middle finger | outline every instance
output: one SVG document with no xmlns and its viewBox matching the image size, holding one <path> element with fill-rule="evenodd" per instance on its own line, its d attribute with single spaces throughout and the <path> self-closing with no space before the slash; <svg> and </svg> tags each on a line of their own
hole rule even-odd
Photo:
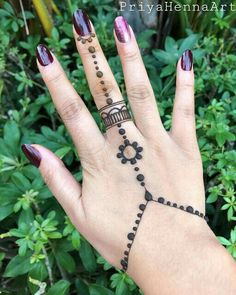
<svg viewBox="0 0 236 295">
<path fill-rule="evenodd" d="M 90 89 L 96 105 L 104 122 L 106 129 L 112 129 L 113 126 L 131 120 L 131 118 L 124 101 L 118 86 L 107 61 L 97 38 L 93 27 L 86 13 L 82 10 L 78 10 L 73 14 L 74 30 L 74 34 L 77 48 L 80 54 Z"/>
</svg>

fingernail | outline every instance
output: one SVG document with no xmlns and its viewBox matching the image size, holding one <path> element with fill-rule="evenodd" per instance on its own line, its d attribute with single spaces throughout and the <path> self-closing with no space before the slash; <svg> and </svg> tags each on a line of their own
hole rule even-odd
<svg viewBox="0 0 236 295">
<path fill-rule="evenodd" d="M 42 66 L 46 66 L 52 63 L 53 61 L 53 57 L 50 51 L 45 45 L 41 44 L 39 44 L 36 49 L 36 55 L 39 62 Z"/>
<path fill-rule="evenodd" d="M 117 16 L 114 22 L 115 32 L 117 37 L 120 42 L 124 43 L 128 42 L 131 38 L 131 34 L 129 26 L 127 20 L 122 16 Z"/>
<path fill-rule="evenodd" d="M 38 168 L 40 165 L 41 159 L 41 155 L 38 150 L 29 144 L 23 144 L 21 147 L 23 152 L 30 162 Z"/>
<path fill-rule="evenodd" d="M 73 21 L 75 29 L 78 35 L 83 36 L 89 35 L 92 31 L 92 29 L 90 21 L 88 16 L 85 11 L 79 9 L 75 11 L 73 15 Z"/>
<path fill-rule="evenodd" d="M 182 54 L 181 63 L 181 68 L 185 71 L 191 71 L 192 69 L 193 62 L 193 58 L 192 51 L 191 50 L 187 50 Z"/>
</svg>

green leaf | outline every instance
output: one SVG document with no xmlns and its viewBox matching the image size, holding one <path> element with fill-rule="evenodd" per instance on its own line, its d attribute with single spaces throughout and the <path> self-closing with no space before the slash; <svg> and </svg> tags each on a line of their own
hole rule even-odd
<svg viewBox="0 0 236 295">
<path fill-rule="evenodd" d="M 81 240 L 81 244 L 79 252 L 79 254 L 81 258 L 83 264 L 86 270 L 90 272 L 94 272 L 96 269 L 96 260 L 92 247 L 85 239 Z"/>
<path fill-rule="evenodd" d="M 66 146 L 66 147 L 61 148 L 56 151 L 55 154 L 61 159 L 67 154 L 71 151 L 71 147 L 70 146 Z"/>
<path fill-rule="evenodd" d="M 172 37 L 168 36 L 167 35 L 165 42 L 165 51 L 166 51 L 175 55 L 176 55 L 177 58 L 178 56 L 178 46 L 176 42 Z"/>
<path fill-rule="evenodd" d="M 227 210 L 230 206 L 230 204 L 224 204 L 221 208 L 221 210 Z"/>
<path fill-rule="evenodd" d="M 25 256 L 28 246 L 27 247 L 27 242 L 25 239 L 21 244 L 18 251 L 20 257 L 21 256 Z"/>
<path fill-rule="evenodd" d="M 14 184 L 23 192 L 25 192 L 27 190 L 31 189 L 31 185 L 28 179 L 19 172 L 16 172 L 12 174 L 11 178 Z"/>
<path fill-rule="evenodd" d="M 154 56 L 155 57 L 160 61 L 165 64 L 167 65 L 171 65 L 176 63 L 177 59 L 175 56 L 170 53 L 166 52 L 162 50 L 157 49 L 152 51 Z"/>
<path fill-rule="evenodd" d="M 60 239 L 62 236 L 62 234 L 58 232 L 54 232 L 50 233 L 47 233 L 48 238 L 53 239 Z"/>
<path fill-rule="evenodd" d="M 187 38 L 183 40 L 179 49 L 179 53 L 182 54 L 185 50 L 189 49 L 193 49 L 198 40 L 200 36 L 199 34 L 191 34 L 191 35 L 187 37 Z"/>
<path fill-rule="evenodd" d="M 88 286 L 82 279 L 79 278 L 75 280 L 75 284 L 76 288 L 77 289 L 79 293 L 77 294 L 90 295 L 89 291 L 89 287 Z"/>
<path fill-rule="evenodd" d="M 231 245 L 230 240 L 229 242 L 226 238 L 222 237 L 217 237 L 219 241 L 220 241 L 222 245 L 229 246 Z"/>
<path fill-rule="evenodd" d="M 33 267 L 32 263 L 31 265 L 30 262 L 30 255 L 24 256 L 22 257 L 18 255 L 14 257 L 8 264 L 3 275 L 3 277 L 16 277 L 20 275 L 24 274 L 30 271 Z"/>
<path fill-rule="evenodd" d="M 0 252 L 0 262 L 4 259 L 6 254 L 2 252 Z"/>
<path fill-rule="evenodd" d="M 49 295 L 54 295 L 56 294 L 65 295 L 69 294 L 69 290 L 70 284 L 68 281 L 64 280 L 61 280 L 59 281 L 50 288 L 46 294 Z"/>
<path fill-rule="evenodd" d="M 93 284 L 89 286 L 89 289 L 90 295 L 115 295 L 115 293 L 114 293 L 108 289 L 102 286 L 100 286 L 96 284 Z"/>
<path fill-rule="evenodd" d="M 163 68 L 160 75 L 161 78 L 166 77 L 171 75 L 176 71 L 175 64 L 172 64 L 168 65 L 164 67 Z"/>
<path fill-rule="evenodd" d="M 233 207 L 230 207 L 227 212 L 227 217 L 229 222 L 231 220 L 234 214 L 234 212 Z"/>
<path fill-rule="evenodd" d="M 76 250 L 79 250 L 81 243 L 80 235 L 78 231 L 77 230 L 73 230 L 71 237 L 72 243 L 72 244 Z"/>
<path fill-rule="evenodd" d="M 6 206 L 0 207 L 0 221 L 1 221 L 10 215 L 13 211 L 13 205 L 11 204 Z"/>
<path fill-rule="evenodd" d="M 40 261 L 36 263 L 35 263 L 30 271 L 29 274 L 30 277 L 36 279 L 40 281 L 43 281 L 46 277 L 47 279 L 48 274 L 47 269 L 44 263 Z"/>
<path fill-rule="evenodd" d="M 31 225 L 29 224 L 33 223 L 34 217 L 34 216 L 33 212 L 31 208 L 26 209 L 28 210 L 22 210 L 20 213 L 18 221 L 18 226 L 19 226 L 24 223 L 25 224 Z"/>
<path fill-rule="evenodd" d="M 72 273 L 74 272 L 76 267 L 75 262 L 73 258 L 69 253 L 60 251 L 60 252 L 57 253 L 56 258 L 56 259 L 61 266 L 67 271 L 70 273 Z"/>
<path fill-rule="evenodd" d="M 216 201 L 218 198 L 218 194 L 213 192 L 214 193 L 210 193 L 207 199 L 207 202 L 208 204 L 216 202 Z"/>
<path fill-rule="evenodd" d="M 10 150 L 12 150 L 15 155 L 18 155 L 20 152 L 19 146 L 20 140 L 20 132 L 17 124 L 13 121 L 9 121 L 5 124 L 4 129 L 4 140 Z"/>
</svg>

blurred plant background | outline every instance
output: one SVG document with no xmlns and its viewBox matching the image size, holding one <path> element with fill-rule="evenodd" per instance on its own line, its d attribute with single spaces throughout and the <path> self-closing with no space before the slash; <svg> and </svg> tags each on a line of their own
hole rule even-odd
<svg viewBox="0 0 236 295">
<path fill-rule="evenodd" d="M 80 58 L 77 53 L 72 35 L 71 19 L 73 11 L 85 7 L 92 20 L 107 58 L 124 95 L 126 95 L 121 67 L 112 34 L 113 20 L 119 13 L 119 3 L 111 0 L 44 0 L 0 1 L 0 243 L 0 294 L 35 294 L 128 295 L 142 294 L 141 292 L 127 275 L 112 267 L 98 254 L 73 226 L 58 203 L 44 184 L 36 168 L 27 161 L 20 149 L 21 143 L 39 143 L 49 148 L 61 158 L 79 181 L 83 180 L 80 162 L 69 136 L 53 105 L 36 67 L 35 56 L 35 48 L 38 43 L 46 43 L 58 57 L 74 86 L 86 102 L 98 125 L 103 128 L 88 88 Z M 173 98 L 175 89 L 175 66 L 177 60 L 185 49 L 193 49 L 196 80 L 196 114 L 198 138 L 203 161 L 207 208 L 207 214 L 210 219 L 209 225 L 234 258 L 236 258 L 236 199 L 235 195 L 236 163 L 235 138 L 236 120 L 236 13 L 232 11 L 203 12 L 155 12 L 149 15 L 143 12 L 129 12 L 123 12 L 135 30 L 143 56 L 144 61 L 155 92 L 163 122 L 166 128 L 170 129 Z M 203 1 L 173 1 L 174 3 L 191 4 L 203 4 Z M 215 1 L 219 4 L 228 1 Z"/>
</svg>

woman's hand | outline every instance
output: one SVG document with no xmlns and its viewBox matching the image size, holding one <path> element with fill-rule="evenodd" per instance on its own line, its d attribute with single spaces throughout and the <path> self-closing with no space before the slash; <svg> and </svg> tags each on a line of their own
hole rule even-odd
<svg viewBox="0 0 236 295">
<path fill-rule="evenodd" d="M 24 145 L 23 149 L 29 159 L 37 165 L 45 181 L 76 227 L 105 258 L 111 264 L 127 271 L 148 294 L 161 290 L 162 294 L 173 294 L 178 288 L 176 282 L 183 279 L 183 271 L 188 274 L 184 277 L 186 288 L 181 290 L 182 294 L 187 293 L 196 280 L 204 280 L 205 272 L 198 268 L 198 259 L 207 260 L 211 251 L 210 246 L 225 251 L 219 245 L 203 217 L 205 213 L 205 201 L 201 159 L 196 138 L 194 112 L 194 79 L 191 50 L 185 51 L 177 65 L 177 80 L 171 131 L 167 132 L 162 125 L 155 99 L 132 29 L 128 25 L 124 18 L 118 17 L 115 21 L 115 38 L 123 69 L 129 102 L 133 115 L 131 119 L 120 91 L 100 46 L 94 29 L 86 14 L 79 9 L 74 15 L 74 34 L 77 48 L 82 60 L 90 89 L 107 129 L 106 133 L 102 135 L 82 100 L 70 83 L 55 56 L 43 45 L 39 45 L 37 49 L 38 67 L 49 90 L 56 108 L 70 133 L 80 157 L 83 168 L 83 182 L 82 186 L 76 181 L 60 160 L 50 151 L 38 145 Z M 197 269 L 196 273 L 190 272 L 193 267 Z M 167 204 L 170 200 L 170 206 L 164 206 L 160 203 Z"/>
</svg>

